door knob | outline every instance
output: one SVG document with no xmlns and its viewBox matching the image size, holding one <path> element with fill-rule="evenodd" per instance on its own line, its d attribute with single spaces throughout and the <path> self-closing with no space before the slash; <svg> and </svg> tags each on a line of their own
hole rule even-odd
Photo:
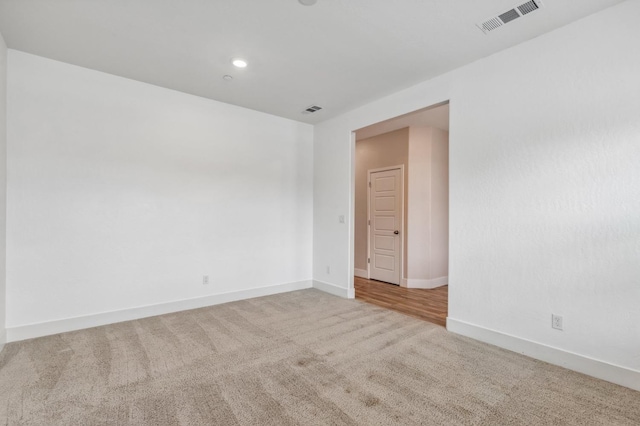
<svg viewBox="0 0 640 426">
<path fill-rule="evenodd" d="M 396 230 L 395 229 L 394 234 L 398 235 L 400 233 L 398 232 L 400 231 Z"/>
</svg>

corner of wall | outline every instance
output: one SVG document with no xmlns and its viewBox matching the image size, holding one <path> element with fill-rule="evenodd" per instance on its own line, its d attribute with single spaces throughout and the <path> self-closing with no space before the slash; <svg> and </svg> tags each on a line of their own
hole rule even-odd
<svg viewBox="0 0 640 426">
<path fill-rule="evenodd" d="M 353 299 L 355 296 L 355 292 L 353 288 L 349 289 L 325 282 L 317 280 L 313 280 L 313 288 L 317 289 L 324 292 L 340 297 L 349 299 Z"/>
</svg>

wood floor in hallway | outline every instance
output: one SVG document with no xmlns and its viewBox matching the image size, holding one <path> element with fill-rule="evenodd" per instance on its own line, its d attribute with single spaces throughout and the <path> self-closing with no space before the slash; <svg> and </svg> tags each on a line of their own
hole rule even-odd
<svg viewBox="0 0 640 426">
<path fill-rule="evenodd" d="M 391 284 L 378 281 L 355 277 L 355 298 L 363 301 L 396 311 L 446 327 L 446 319 L 448 311 L 448 286 L 444 286 L 433 289 L 410 289 Z"/>
</svg>

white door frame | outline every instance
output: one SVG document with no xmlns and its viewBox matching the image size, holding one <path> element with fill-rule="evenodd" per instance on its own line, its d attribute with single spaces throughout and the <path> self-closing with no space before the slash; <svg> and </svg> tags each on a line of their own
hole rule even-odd
<svg viewBox="0 0 640 426">
<path fill-rule="evenodd" d="M 404 171 L 405 165 L 399 165 L 367 170 L 367 261 L 367 279 L 370 279 L 371 275 L 370 271 L 371 247 L 371 199 L 371 177 L 372 173 L 395 170 L 399 168 L 401 177 L 400 182 L 401 214 L 400 212 L 400 251 L 399 249 L 400 280 L 399 284 L 401 287 L 404 280 L 404 253 L 405 223 L 404 219 L 405 215 Z"/>
</svg>

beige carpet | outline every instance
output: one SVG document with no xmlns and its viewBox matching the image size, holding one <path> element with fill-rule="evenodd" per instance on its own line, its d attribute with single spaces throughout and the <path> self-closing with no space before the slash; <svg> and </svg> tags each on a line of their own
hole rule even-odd
<svg viewBox="0 0 640 426">
<path fill-rule="evenodd" d="M 640 393 L 445 332 L 444 328 L 357 301 L 340 299 L 315 290 L 305 290 L 8 344 L 0 356 L 0 424 L 23 425 L 341 425 L 640 425 Z"/>
</svg>

